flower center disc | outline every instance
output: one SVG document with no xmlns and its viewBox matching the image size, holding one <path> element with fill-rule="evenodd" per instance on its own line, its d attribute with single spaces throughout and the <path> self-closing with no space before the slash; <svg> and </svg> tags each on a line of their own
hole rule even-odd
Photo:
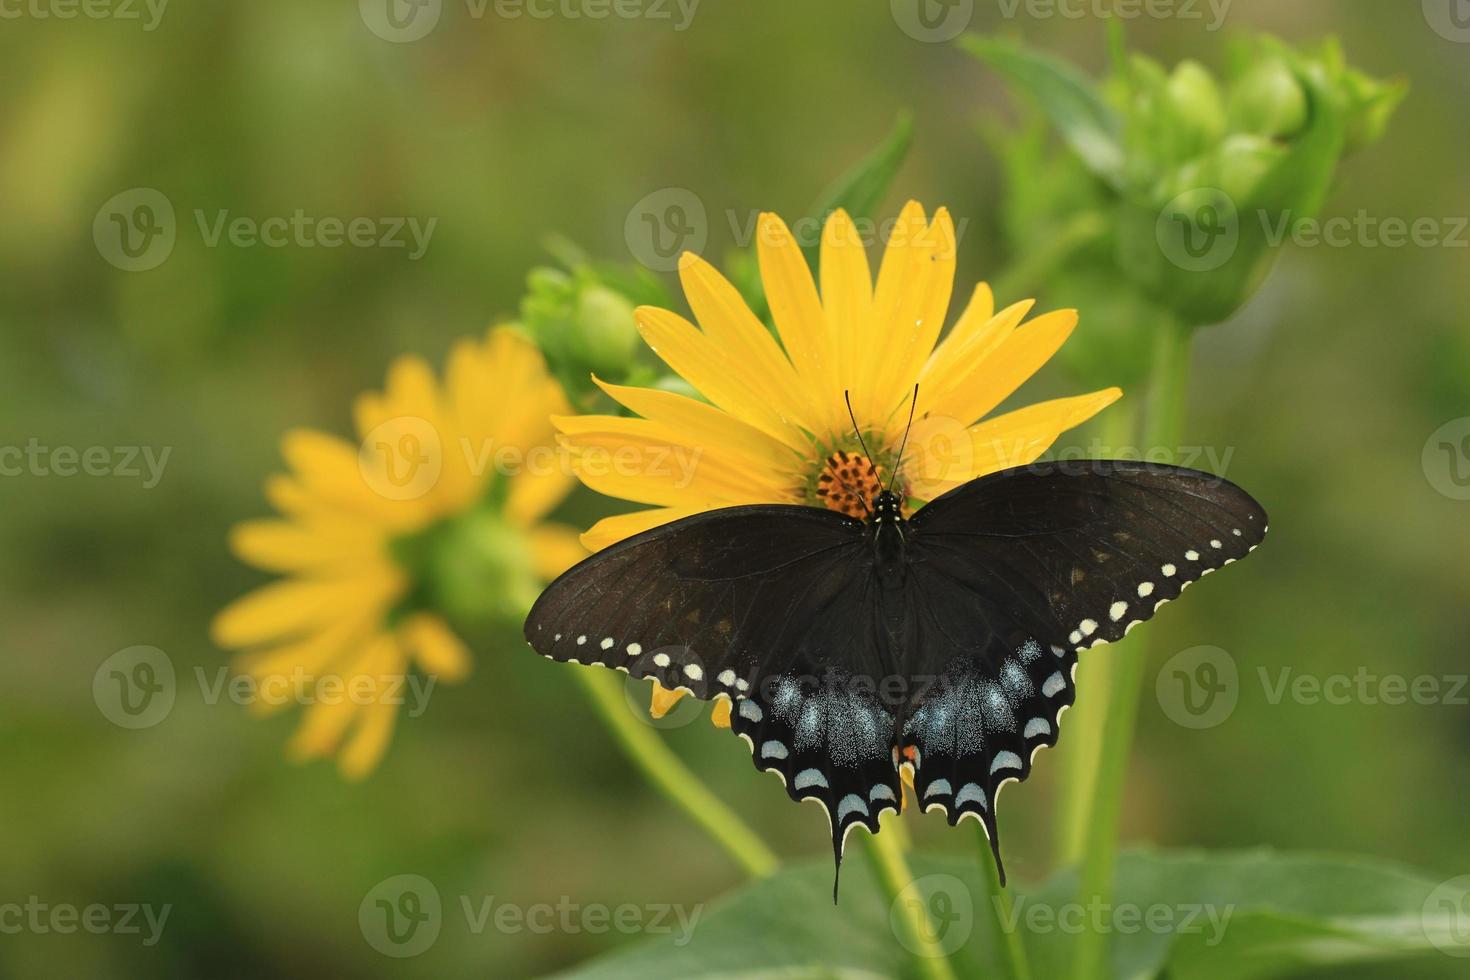
<svg viewBox="0 0 1470 980">
<path fill-rule="evenodd" d="M 818 479 L 816 493 L 821 503 L 829 509 L 860 519 L 866 517 L 868 512 L 864 500 L 870 505 L 884 487 L 880 474 L 870 461 L 860 455 L 839 451 L 827 458 Z"/>
</svg>

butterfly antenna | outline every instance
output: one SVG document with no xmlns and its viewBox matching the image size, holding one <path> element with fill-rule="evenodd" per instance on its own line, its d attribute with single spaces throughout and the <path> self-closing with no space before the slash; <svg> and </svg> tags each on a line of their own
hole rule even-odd
<svg viewBox="0 0 1470 980">
<path fill-rule="evenodd" d="M 851 403 L 850 390 L 844 390 L 844 397 L 851 421 L 858 441 L 871 468 L 876 474 L 876 464 L 864 440 Z M 854 493 L 863 504 L 864 508 L 871 514 L 872 509 L 865 496 L 861 491 L 852 487 L 842 480 L 839 475 L 838 479 L 848 491 Z"/>
<path fill-rule="evenodd" d="M 910 411 L 903 438 L 900 447 L 888 490 L 892 492 L 895 487 L 907 442 L 913 421 L 919 387 L 916 382 L 912 393 Z"/>
</svg>

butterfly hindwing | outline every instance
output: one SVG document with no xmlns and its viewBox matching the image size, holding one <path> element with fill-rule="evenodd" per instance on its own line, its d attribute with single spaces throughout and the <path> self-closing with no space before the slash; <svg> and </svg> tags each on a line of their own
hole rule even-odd
<svg viewBox="0 0 1470 980">
<path fill-rule="evenodd" d="M 737 700 L 732 715 L 732 729 L 749 743 L 757 768 L 778 773 L 791 799 L 820 801 L 830 820 L 835 861 L 840 865 L 847 833 L 859 823 L 876 835 L 882 810 L 897 811 L 902 790 L 894 757 L 894 715 L 882 701 L 872 679 L 832 665 L 820 670 L 800 669 L 765 677 L 748 696 Z"/>
<path fill-rule="evenodd" d="M 527 618 L 526 637 L 537 651 L 553 659 L 611 666 L 702 698 L 730 697 L 732 729 L 748 742 L 756 768 L 779 773 L 792 800 L 817 800 L 828 811 L 838 862 L 846 832 L 860 822 L 876 833 L 879 811 L 897 806 L 899 787 L 893 756 L 893 715 L 878 700 L 871 680 L 885 674 L 877 629 L 872 564 L 863 524 L 831 511 L 789 506 L 758 506 L 713 511 L 664 526 L 612 546 L 566 573 L 548 588 Z"/>
</svg>

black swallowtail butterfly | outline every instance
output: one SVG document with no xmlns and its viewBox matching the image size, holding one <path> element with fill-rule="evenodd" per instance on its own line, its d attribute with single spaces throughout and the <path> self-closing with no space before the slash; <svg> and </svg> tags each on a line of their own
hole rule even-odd
<svg viewBox="0 0 1470 980">
<path fill-rule="evenodd" d="M 920 807 L 943 809 L 951 826 L 970 816 L 983 823 L 1000 868 L 996 804 L 1005 783 L 1027 779 L 1037 750 L 1057 743 L 1060 715 L 1075 701 L 1074 674 L 1080 650 L 1120 638 L 1197 579 L 1246 555 L 1264 540 L 1267 514 L 1248 494 L 1218 476 L 1166 465 L 1104 460 L 1036 463 L 979 478 L 937 498 L 906 519 L 892 489 L 877 494 L 864 521 L 822 508 L 788 505 L 740 506 L 709 511 L 633 536 L 586 559 L 552 583 L 530 611 L 524 633 L 535 651 L 557 661 L 608 666 L 703 699 L 732 699 L 731 728 L 747 742 L 758 769 L 779 773 L 792 800 L 816 799 L 827 809 L 838 870 L 847 833 L 860 823 L 876 834 L 880 812 L 899 808 L 901 768 L 909 766 Z"/>
</svg>

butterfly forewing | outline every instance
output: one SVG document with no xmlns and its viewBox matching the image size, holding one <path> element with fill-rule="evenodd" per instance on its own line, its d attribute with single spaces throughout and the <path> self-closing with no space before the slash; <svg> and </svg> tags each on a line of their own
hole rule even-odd
<svg viewBox="0 0 1470 980">
<path fill-rule="evenodd" d="M 915 612 L 907 651 L 917 693 L 905 713 L 899 749 L 912 766 L 920 805 L 944 807 L 952 824 L 968 814 L 983 820 L 999 859 L 995 804 L 1001 786 L 1028 777 L 1036 750 L 1057 743 L 1061 713 L 1073 703 L 1076 656 L 1083 648 L 1118 639 L 1197 579 L 1244 556 L 1263 540 L 1267 519 L 1258 504 L 1233 484 L 1208 474 L 1168 466 L 1112 461 L 1063 461 L 1015 469 L 972 481 L 921 509 L 909 523 L 910 602 Z"/>
</svg>

